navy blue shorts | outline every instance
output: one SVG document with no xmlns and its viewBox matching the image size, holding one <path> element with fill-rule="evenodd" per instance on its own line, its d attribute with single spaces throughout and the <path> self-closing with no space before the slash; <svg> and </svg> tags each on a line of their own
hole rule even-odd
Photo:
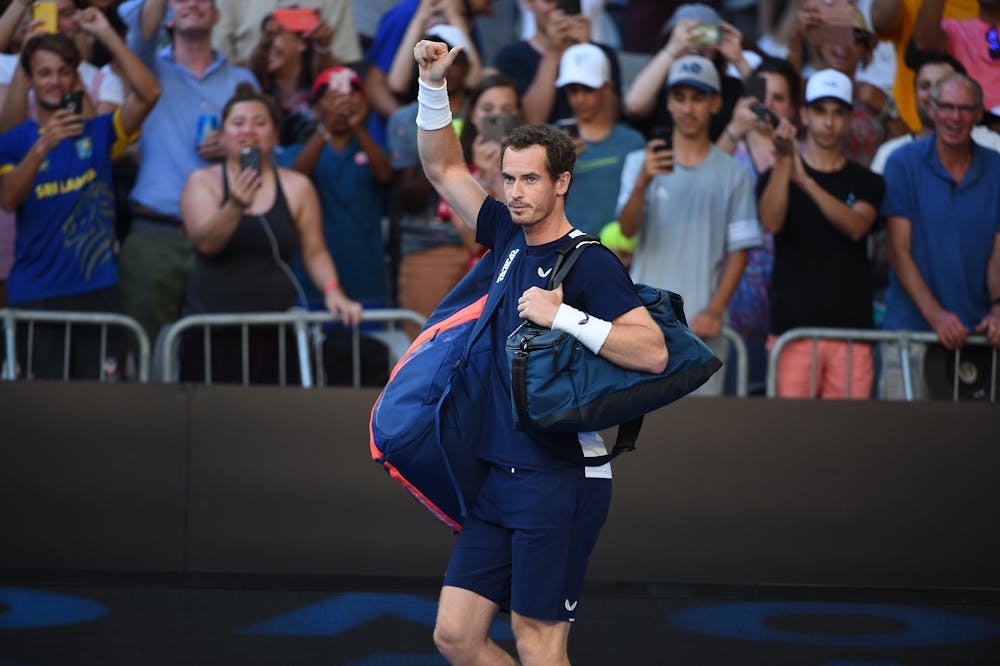
<svg viewBox="0 0 1000 666">
<path fill-rule="evenodd" d="M 587 478 L 493 466 L 489 471 L 473 507 L 460 532 L 445 575 L 444 584 L 470 590 L 512 611 L 534 619 L 573 622 L 582 590 L 589 558 L 608 513 L 611 497 L 611 479 Z"/>
</svg>

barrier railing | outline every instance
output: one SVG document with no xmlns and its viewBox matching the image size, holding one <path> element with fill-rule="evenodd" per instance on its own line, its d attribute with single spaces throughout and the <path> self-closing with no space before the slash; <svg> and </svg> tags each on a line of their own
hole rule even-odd
<svg viewBox="0 0 1000 666">
<path fill-rule="evenodd" d="M 5 361 L 0 372 L 0 379 L 10 381 L 18 379 L 17 331 L 19 323 L 27 325 L 26 357 L 23 375 L 29 379 L 33 377 L 34 326 L 38 323 L 62 324 L 64 328 L 63 345 L 63 380 L 70 380 L 70 369 L 73 325 L 100 326 L 99 356 L 95 360 L 95 368 L 100 381 L 108 380 L 106 361 L 109 349 L 108 338 L 108 327 L 124 328 L 134 338 L 136 377 L 139 382 L 145 383 L 149 381 L 150 371 L 150 343 L 141 325 L 133 318 L 116 313 L 104 312 L 83 312 L 26 310 L 11 308 L 0 310 L 0 318 L 3 322 L 4 334 Z"/>
<path fill-rule="evenodd" d="M 898 344 L 905 400 L 914 401 L 913 379 L 910 364 L 910 344 L 915 343 L 933 344 L 940 341 L 934 332 L 817 328 L 802 327 L 787 331 L 777 339 L 769 355 L 767 378 L 767 397 L 772 398 L 777 397 L 778 371 L 778 361 L 784 348 L 793 341 L 810 338 L 814 342 L 810 380 L 810 397 L 816 397 L 816 357 L 818 340 L 836 340 L 848 342 L 846 387 L 849 393 L 851 383 L 850 378 L 853 342 L 893 342 Z M 953 351 L 954 365 L 952 381 L 952 399 L 957 402 L 959 398 L 962 347 Z M 995 403 L 997 399 L 998 373 L 998 349 L 992 348 L 989 401 Z M 965 346 L 989 346 L 985 336 L 969 336 Z"/>
<path fill-rule="evenodd" d="M 169 326 L 157 344 L 157 356 L 162 365 L 162 381 L 175 384 L 180 378 L 179 348 L 182 334 L 189 330 L 202 329 L 202 340 L 205 356 L 205 384 L 212 384 L 211 359 L 211 329 L 222 327 L 239 327 L 241 336 L 242 370 L 242 385 L 249 385 L 249 328 L 257 326 L 271 327 L 278 331 L 279 361 L 278 375 L 281 385 L 285 384 L 287 357 L 286 327 L 292 327 L 295 340 L 295 354 L 303 387 L 324 386 L 323 363 L 323 325 L 336 322 L 328 312 L 294 309 L 286 312 L 209 314 L 188 316 Z M 373 309 L 362 312 L 362 323 L 384 323 L 390 336 L 396 332 L 398 323 L 408 321 L 423 327 L 426 318 L 414 311 L 397 309 Z M 361 330 L 351 328 L 352 386 L 361 386 Z M 389 345 L 389 368 L 394 362 L 392 346 Z M 313 367 L 318 368 L 317 379 L 313 377 Z"/>
<path fill-rule="evenodd" d="M 736 360 L 735 371 L 735 388 L 737 397 L 747 397 L 749 389 L 749 357 L 747 348 L 745 343 L 741 336 L 734 330 L 724 325 L 719 333 L 731 343 Z M 725 364 L 729 359 L 721 359 Z"/>
</svg>

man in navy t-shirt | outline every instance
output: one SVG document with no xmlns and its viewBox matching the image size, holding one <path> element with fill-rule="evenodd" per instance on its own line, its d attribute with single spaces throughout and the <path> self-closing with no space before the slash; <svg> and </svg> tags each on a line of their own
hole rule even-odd
<svg viewBox="0 0 1000 666">
<path fill-rule="evenodd" d="M 501 609 L 509 609 L 521 664 L 568 664 L 567 645 L 570 622 L 574 621 L 589 557 L 609 509 L 611 466 L 586 467 L 581 458 L 606 454 L 604 444 L 595 433 L 568 434 L 544 446 L 513 426 L 510 405 L 510 372 L 503 342 L 525 320 L 574 335 L 589 350 L 623 367 L 650 372 L 662 372 L 668 359 L 663 334 L 640 302 L 622 265 L 607 251 L 587 251 L 562 285 L 551 291 L 545 289 L 558 250 L 575 231 L 564 213 L 576 155 L 573 142 L 565 133 L 545 126 L 529 125 L 516 129 L 502 146 L 501 159 L 505 204 L 493 200 L 468 172 L 451 121 L 444 73 L 461 49 L 423 40 L 414 49 L 420 72 L 417 121 L 419 151 L 424 171 L 439 193 L 476 232 L 477 241 L 499 253 L 496 283 L 504 283 L 501 301 L 483 337 L 493 353 L 488 377 L 482 378 L 491 391 L 479 454 L 491 466 L 456 543 L 445 577 L 434 635 L 439 650 L 453 663 L 511 663 L 510 658 L 488 636 L 490 624 Z"/>
</svg>

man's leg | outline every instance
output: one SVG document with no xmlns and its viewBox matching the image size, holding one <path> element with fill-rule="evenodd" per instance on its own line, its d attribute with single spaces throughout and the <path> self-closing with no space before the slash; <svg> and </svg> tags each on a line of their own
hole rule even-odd
<svg viewBox="0 0 1000 666">
<path fill-rule="evenodd" d="M 870 344 L 855 342 L 850 345 L 850 358 L 848 354 L 848 345 L 847 341 L 828 340 L 822 342 L 826 347 L 824 355 L 827 359 L 821 393 L 821 397 L 827 399 L 846 399 L 865 400 L 870 399 L 874 372 L 872 349 Z M 847 368 L 850 364 L 850 384 L 848 388 Z"/>
<path fill-rule="evenodd" d="M 159 330 L 180 318 L 187 285 L 194 263 L 194 251 L 189 241 L 181 235 L 180 230 L 162 226 L 162 232 L 144 228 L 134 228 L 124 243 L 119 260 L 123 306 L 126 314 L 136 319 L 145 329 L 151 345 L 155 345 Z"/>
<path fill-rule="evenodd" d="M 813 398 L 818 392 L 822 378 L 818 367 L 818 344 L 814 350 L 813 340 L 794 340 L 783 346 L 777 365 L 777 396 L 781 398 Z M 767 349 L 769 355 L 778 337 L 771 335 L 768 340 Z M 817 367 L 814 386 L 812 375 L 814 363 Z"/>
<path fill-rule="evenodd" d="M 512 611 L 512 627 L 515 637 L 518 653 L 522 666 L 569 666 L 568 649 L 568 638 L 571 622 L 542 620 L 531 618 Z"/>
<path fill-rule="evenodd" d="M 434 634 L 435 645 L 452 666 L 494 666 L 511 666 L 517 662 L 489 638 L 489 629 L 499 610 L 499 606 L 492 601 L 469 590 L 447 585 L 442 588 Z"/>
</svg>

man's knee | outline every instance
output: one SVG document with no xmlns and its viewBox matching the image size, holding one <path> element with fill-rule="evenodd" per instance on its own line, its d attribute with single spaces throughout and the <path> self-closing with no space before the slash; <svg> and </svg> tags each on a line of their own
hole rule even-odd
<svg viewBox="0 0 1000 666">
<path fill-rule="evenodd" d="M 516 643 L 518 655 L 523 666 L 546 665 L 562 666 L 569 663 L 567 650 L 569 623 L 560 621 L 547 621 L 530 618 L 514 613 L 512 613 L 512 627 Z"/>
</svg>

